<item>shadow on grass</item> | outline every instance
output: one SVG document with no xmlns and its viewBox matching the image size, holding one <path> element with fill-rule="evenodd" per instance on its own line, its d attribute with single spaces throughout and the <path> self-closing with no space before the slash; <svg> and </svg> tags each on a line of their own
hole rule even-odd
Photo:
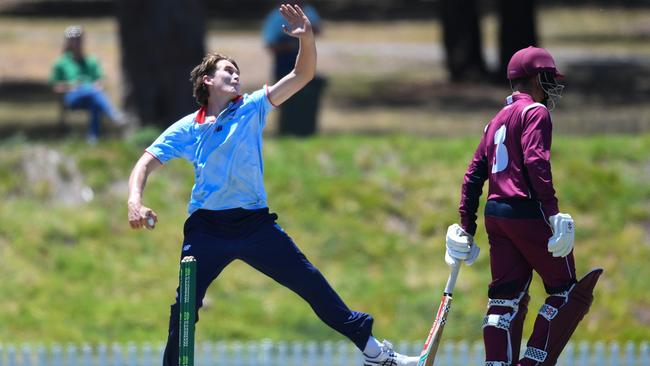
<svg viewBox="0 0 650 366">
<path fill-rule="evenodd" d="M 643 30 L 629 34 L 605 33 L 581 34 L 569 34 L 557 35 L 550 37 L 546 41 L 550 42 L 550 41 L 562 43 L 572 43 L 584 45 L 600 45 L 604 43 L 631 44 L 641 44 L 650 41 L 650 34 L 646 33 Z"/>
<path fill-rule="evenodd" d="M 633 132 L 647 132 L 650 128 L 647 117 L 647 102 L 650 98 L 650 63 L 644 58 L 595 58 L 584 57 L 567 62 L 561 71 L 566 75 L 566 98 L 561 101 L 562 109 L 576 115 L 575 132 L 629 132 L 631 122 Z M 497 83 L 479 82 L 452 83 L 433 79 L 403 81 L 399 79 L 399 75 L 378 75 L 372 79 L 348 81 L 334 85 L 327 91 L 329 100 L 338 109 L 362 111 L 374 108 L 391 109 L 403 113 L 408 118 L 409 109 L 431 113 L 431 120 L 434 124 L 439 118 L 477 115 L 491 116 L 503 105 L 504 99 L 511 91 L 505 81 Z M 0 140 L 19 135 L 38 140 L 61 139 L 71 136 L 84 136 L 86 127 L 84 114 L 64 127 L 60 123 L 60 114 L 57 97 L 45 81 L 23 80 L 0 80 Z M 598 113 L 602 108 L 615 108 L 613 113 Z M 368 120 L 368 131 L 373 130 L 373 120 Z M 358 133 L 364 133 L 364 126 L 359 126 Z M 630 123 L 623 123 L 627 119 Z"/>
<path fill-rule="evenodd" d="M 566 82 L 568 90 L 577 92 L 595 102 L 609 104 L 614 103 L 633 107 L 636 104 L 645 104 L 650 98 L 650 64 L 645 60 L 621 59 L 597 59 L 593 60 L 586 59 L 569 63 L 563 72 L 566 76 Z"/>
<path fill-rule="evenodd" d="M 0 103 L 4 104 L 5 111 L 0 114 L 0 139 L 6 139 L 19 136 L 34 140 L 41 140 L 62 139 L 71 136 L 83 136 L 86 129 L 85 123 L 81 124 L 75 118 L 62 125 L 61 118 L 61 112 L 59 108 L 59 97 L 52 91 L 51 87 L 47 82 L 38 80 L 23 80 L 17 79 L 0 81 Z"/>
<path fill-rule="evenodd" d="M 86 132 L 85 126 L 69 125 L 63 127 L 56 125 L 35 124 L 26 126 L 23 124 L 17 124 L 9 123 L 9 124 L 0 124 L 0 141 L 18 137 L 36 141 L 61 140 L 69 138 L 73 136 L 83 136 Z"/>
<path fill-rule="evenodd" d="M 420 107 L 443 112 L 459 112 L 491 110 L 503 104 L 504 98 L 511 92 L 505 80 L 497 83 L 483 82 L 473 82 L 455 83 L 431 80 L 402 82 L 392 75 L 390 78 L 369 81 L 369 85 L 363 88 L 339 88 L 336 92 L 336 104 L 345 108 L 365 108 L 376 107 L 409 108 Z M 604 103 L 614 103 L 632 106 L 645 104 L 650 98 L 650 64 L 644 59 L 594 59 L 584 58 L 567 64 L 562 71 L 566 76 L 564 82 L 567 87 L 566 91 L 586 98 L 578 98 L 595 104 Z M 571 108 L 588 108 L 588 105 L 575 105 Z"/>
<path fill-rule="evenodd" d="M 487 83 L 455 83 L 429 80 L 404 82 L 396 80 L 376 80 L 369 83 L 362 93 L 354 94 L 348 94 L 348 92 L 338 92 L 336 96 L 336 104 L 348 108 L 355 108 L 386 107 L 399 109 L 404 108 L 422 108 L 448 112 L 465 111 L 469 108 L 481 110 L 486 109 L 494 109 L 508 93 L 507 85 L 498 86 Z"/>
<path fill-rule="evenodd" d="M 56 102 L 56 95 L 53 93 L 52 88 L 47 82 L 36 80 L 11 80 L 6 80 L 0 81 L 0 100 L 13 103 L 30 104 L 40 102 Z"/>
</svg>

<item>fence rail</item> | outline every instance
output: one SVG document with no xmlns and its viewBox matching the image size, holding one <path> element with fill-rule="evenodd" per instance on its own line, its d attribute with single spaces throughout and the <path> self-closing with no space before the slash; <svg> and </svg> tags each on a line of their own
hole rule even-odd
<svg viewBox="0 0 650 366">
<path fill-rule="evenodd" d="M 197 344 L 195 360 L 196 366 L 328 366 L 358 366 L 363 364 L 360 352 L 349 342 L 275 342 L 264 340 L 255 342 L 203 342 Z M 160 344 L 100 344 L 92 347 L 85 344 L 52 344 L 48 345 L 36 344 L 0 344 L 0 366 L 147 366 L 160 365 L 164 346 Z M 569 343 L 560 358 L 558 365 L 567 366 L 650 366 L 650 346 L 648 342 L 632 343 L 579 342 Z M 484 351 L 482 343 L 446 342 L 440 348 L 436 363 L 447 366 L 484 365 Z M 395 344 L 397 352 L 417 355 L 421 351 L 421 342 L 400 342 Z"/>
</svg>

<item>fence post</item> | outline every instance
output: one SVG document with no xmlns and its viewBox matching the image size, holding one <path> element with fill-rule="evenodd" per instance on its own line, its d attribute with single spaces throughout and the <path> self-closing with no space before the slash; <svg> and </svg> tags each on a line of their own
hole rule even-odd
<svg viewBox="0 0 650 366">
<path fill-rule="evenodd" d="M 595 343 L 592 359 L 592 365 L 595 366 L 604 366 L 605 362 L 605 347 L 604 343 L 599 341 Z"/>
<path fill-rule="evenodd" d="M 75 345 L 73 344 L 69 344 L 66 346 L 65 355 L 65 366 L 76 366 L 77 364 L 77 349 Z"/>
<path fill-rule="evenodd" d="M 139 366 L 138 363 L 138 348 L 134 342 L 128 342 L 126 348 L 127 346 L 127 359 L 126 364 L 130 366 Z"/>
<path fill-rule="evenodd" d="M 157 365 L 159 362 L 159 360 L 162 360 L 166 347 L 166 342 L 158 342 L 157 349 L 156 357 L 154 359 L 154 365 Z"/>
<path fill-rule="evenodd" d="M 321 360 L 320 362 L 324 365 L 334 365 L 333 362 L 334 361 L 333 356 L 333 345 L 331 341 L 325 341 L 322 345 Z"/>
<path fill-rule="evenodd" d="M 82 366 L 92 365 L 92 347 L 88 344 L 84 343 L 81 347 L 81 362 Z"/>
<path fill-rule="evenodd" d="M 484 364 L 484 349 L 483 345 L 480 341 L 476 341 L 478 342 L 475 342 L 472 348 L 473 348 L 473 362 L 470 364 L 476 365 L 480 365 Z"/>
<path fill-rule="evenodd" d="M 218 365 L 225 364 L 223 365 L 229 364 L 230 360 L 228 357 L 228 349 L 227 345 L 224 341 L 220 341 L 216 343 L 215 359 L 212 364 L 214 364 Z"/>
<path fill-rule="evenodd" d="M 98 366 L 108 366 L 107 357 L 107 348 L 106 344 L 102 343 L 100 343 L 97 348 L 97 354 Z"/>
<path fill-rule="evenodd" d="M 559 360 L 559 364 L 565 365 L 568 366 L 573 366 L 575 361 L 574 358 L 574 349 L 575 347 L 573 342 L 569 342 L 561 354 Z"/>
<path fill-rule="evenodd" d="M 240 342 L 236 342 L 232 345 L 233 363 L 236 366 L 242 366 L 243 364 L 243 344 L 239 343 Z"/>
<path fill-rule="evenodd" d="M 293 366 L 300 366 L 304 364 L 303 361 L 303 347 L 302 343 L 295 341 L 292 345 L 292 352 Z"/>
<path fill-rule="evenodd" d="M 649 343 L 645 341 L 640 344 L 639 357 L 640 362 L 640 366 L 643 366 L 650 365 L 650 348 Z"/>
<path fill-rule="evenodd" d="M 629 341 L 626 344 L 625 348 L 624 365 L 634 366 L 636 364 L 635 353 L 635 345 L 633 342 Z"/>
<path fill-rule="evenodd" d="M 280 340 L 277 344 L 277 351 L 276 356 L 274 359 L 275 362 L 271 365 L 277 366 L 288 365 L 287 350 L 287 346 L 286 342 Z"/>
<path fill-rule="evenodd" d="M 122 350 L 120 344 L 116 343 L 113 343 L 111 351 L 112 361 L 112 366 L 123 366 L 122 355 Z"/>
<path fill-rule="evenodd" d="M 54 344 L 51 349 L 52 357 L 52 366 L 62 366 L 62 347 L 58 344 Z"/>
<path fill-rule="evenodd" d="M 453 359 L 453 346 L 451 343 L 447 342 L 443 344 L 442 349 L 442 354 L 438 354 L 436 358 L 437 359 L 444 360 L 444 364 L 448 365 L 452 365 Z"/>
<path fill-rule="evenodd" d="M 469 359 L 469 346 L 466 341 L 461 341 L 457 344 L 458 356 L 456 364 L 459 365 L 470 365 L 471 363 Z"/>
<path fill-rule="evenodd" d="M 343 341 L 339 341 L 337 344 L 337 361 L 336 365 L 342 365 L 340 366 L 347 365 L 349 362 L 349 345 L 347 342 Z"/>
<path fill-rule="evenodd" d="M 203 362 L 195 362 L 198 364 L 207 366 L 208 365 L 215 361 L 213 351 L 213 345 L 211 342 L 203 341 L 196 347 L 198 351 L 197 355 L 195 355 L 195 360 L 203 359 Z"/>
<path fill-rule="evenodd" d="M 609 365 L 612 366 L 619 366 L 620 354 L 620 347 L 618 343 L 614 341 L 614 342 L 610 343 L 609 348 Z M 628 366 L 630 365 L 625 365 Z"/>
<path fill-rule="evenodd" d="M 7 348 L 7 366 L 15 366 L 17 365 L 16 358 L 16 353 L 15 346 L 12 344 L 10 344 Z"/>
<path fill-rule="evenodd" d="M 270 365 L 271 359 L 271 353 L 273 346 L 273 342 L 268 339 L 264 339 L 259 346 L 261 349 L 259 353 L 261 359 L 259 364 L 262 365 L 266 365 L 266 366 Z"/>
<path fill-rule="evenodd" d="M 37 365 L 40 366 L 44 366 L 46 365 L 48 360 L 47 357 L 47 351 L 46 347 L 42 344 L 39 344 L 38 348 L 37 349 L 37 360 L 38 358 Z M 0 361 L 1 359 L 1 350 L 0 352 Z"/>
<path fill-rule="evenodd" d="M 311 341 L 307 343 L 307 358 L 306 365 L 316 365 L 317 361 L 317 346 L 316 342 L 312 341 Z"/>
<path fill-rule="evenodd" d="M 252 342 L 248 342 L 247 347 L 247 356 L 246 358 L 248 362 L 247 363 L 248 366 L 257 366 L 259 361 L 259 344 L 251 341 Z"/>
<path fill-rule="evenodd" d="M 144 366 L 153 366 L 152 357 L 152 347 L 150 343 L 143 343 L 141 347 L 141 365 Z"/>
<path fill-rule="evenodd" d="M 422 341 L 414 341 L 410 342 L 408 350 L 409 349 L 410 350 L 409 355 L 415 356 L 418 357 L 420 356 L 423 346 L 421 342 Z"/>
<path fill-rule="evenodd" d="M 351 347 L 352 353 L 351 359 L 353 360 L 352 364 L 355 365 L 359 365 L 363 364 L 364 360 L 363 353 L 360 351 L 355 347 Z"/>
<path fill-rule="evenodd" d="M 579 350 L 578 366 L 588 366 L 589 364 L 589 344 L 585 341 L 584 341 L 580 343 Z"/>
<path fill-rule="evenodd" d="M 26 343 L 21 346 L 21 357 L 22 361 L 21 365 L 26 366 L 31 366 L 31 348 L 29 344 Z"/>
</svg>

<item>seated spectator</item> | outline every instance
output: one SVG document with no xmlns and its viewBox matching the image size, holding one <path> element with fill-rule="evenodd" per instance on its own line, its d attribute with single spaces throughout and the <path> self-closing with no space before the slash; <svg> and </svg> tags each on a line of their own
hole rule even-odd
<svg viewBox="0 0 650 366">
<path fill-rule="evenodd" d="M 62 96 L 62 101 L 65 108 L 89 110 L 89 120 L 87 138 L 88 144 L 95 144 L 99 136 L 102 115 L 106 115 L 114 123 L 119 126 L 123 126 L 126 122 L 122 114 L 114 109 L 103 91 L 100 81 L 103 73 L 98 60 L 94 57 L 85 55 L 83 49 L 83 31 L 80 26 L 75 25 L 65 28 L 63 54 L 57 59 L 52 68 L 50 78 L 50 82 L 53 86 L 54 91 Z"/>
</svg>

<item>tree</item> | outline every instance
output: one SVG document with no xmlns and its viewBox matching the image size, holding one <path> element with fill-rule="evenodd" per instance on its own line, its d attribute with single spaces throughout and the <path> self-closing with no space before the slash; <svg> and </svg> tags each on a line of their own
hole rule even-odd
<svg viewBox="0 0 650 366">
<path fill-rule="evenodd" d="M 189 80 L 189 74 L 192 68 L 199 63 L 204 55 L 204 25 L 200 0 L 116 0 L 122 58 L 124 108 L 130 114 L 137 117 L 141 123 L 165 127 L 179 118 L 192 112 L 197 106 L 192 96 L 192 86 Z"/>
<path fill-rule="evenodd" d="M 500 62 L 499 75 L 505 77 L 508 62 L 513 54 L 520 49 L 533 45 L 537 45 L 537 39 L 535 15 L 535 0 L 500 0 L 498 4 L 498 9 L 500 17 L 499 44 L 499 52 Z"/>
<path fill-rule="evenodd" d="M 442 24 L 447 67 L 452 81 L 475 80 L 485 79 L 488 74 L 482 52 L 480 18 L 476 0 L 441 0 L 441 6 Z M 535 0 L 498 0 L 497 7 L 500 21 L 499 36 L 499 65 L 497 80 L 503 80 L 510 57 L 519 49 L 532 45 L 537 45 L 537 37 L 535 15 Z"/>
<path fill-rule="evenodd" d="M 446 53 L 446 61 L 448 70 L 452 81 L 459 81 L 473 79 L 480 79 L 486 76 L 486 69 L 484 60 L 482 54 L 482 43 L 479 22 L 479 15 L 477 7 L 476 0 L 466 0 L 462 1 L 454 0 L 442 0 L 442 18 L 444 45 Z"/>
</svg>

